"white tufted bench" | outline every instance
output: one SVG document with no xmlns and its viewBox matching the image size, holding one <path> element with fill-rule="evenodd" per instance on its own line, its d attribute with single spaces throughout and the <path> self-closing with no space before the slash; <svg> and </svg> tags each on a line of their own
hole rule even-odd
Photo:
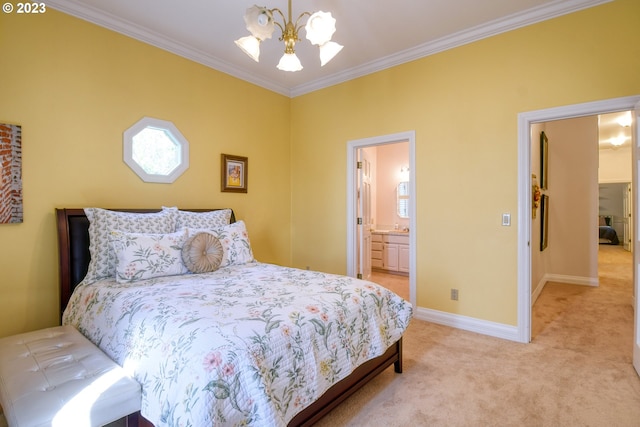
<svg viewBox="0 0 640 427">
<path fill-rule="evenodd" d="M 9 427 L 62 426 L 101 426 L 140 410 L 141 395 L 140 386 L 136 381 L 127 376 L 124 370 L 74 328 L 70 326 L 59 326 L 0 339 L 0 401 Z"/>
</svg>

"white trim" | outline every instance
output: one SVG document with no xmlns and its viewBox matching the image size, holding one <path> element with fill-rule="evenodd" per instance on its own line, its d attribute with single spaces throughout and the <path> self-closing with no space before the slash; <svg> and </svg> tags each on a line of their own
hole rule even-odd
<svg viewBox="0 0 640 427">
<path fill-rule="evenodd" d="M 144 182 L 153 183 L 172 183 L 178 179 L 189 167 L 189 142 L 172 122 L 149 117 L 144 117 L 123 132 L 123 160 Z M 135 136 L 148 127 L 163 130 L 169 134 L 169 138 L 179 145 L 180 149 L 180 162 L 171 172 L 165 175 L 151 174 L 144 170 L 142 166 L 133 158 L 133 145 Z"/>
<path fill-rule="evenodd" d="M 531 299 L 531 307 L 534 307 L 533 306 L 542 292 L 545 286 L 546 286 L 547 280 L 543 277 L 538 283 L 535 288 L 532 292 Z"/>
<path fill-rule="evenodd" d="M 532 308 L 548 282 L 551 282 L 595 287 L 599 286 L 599 277 L 591 278 L 587 277 L 571 276 L 562 275 L 546 274 L 538 283 L 532 292 L 531 299 L 531 306 Z"/>
<path fill-rule="evenodd" d="M 478 319 L 457 314 L 454 314 L 426 308 L 418 307 L 415 311 L 414 317 L 417 319 L 468 331 L 512 341 L 520 341 L 518 331 L 516 326 L 509 325 Z"/>
<path fill-rule="evenodd" d="M 599 181 L 599 184 L 617 184 L 615 183 L 623 184 L 627 184 L 631 182 L 629 179 L 610 179 L 612 180 L 606 179 L 608 180 L 603 180 Z"/>
<path fill-rule="evenodd" d="M 633 108 L 633 114 L 634 118 L 632 128 L 632 183 L 631 185 L 633 198 L 632 221 L 633 226 L 632 231 L 633 237 L 632 241 L 633 259 L 633 271 L 634 291 L 632 299 L 634 311 L 633 340 L 632 351 L 633 362 L 632 363 L 638 375 L 640 375 L 640 314 L 638 311 L 638 295 L 640 291 L 640 244 L 638 244 L 640 237 L 640 178 L 638 175 L 640 172 L 639 164 L 640 160 L 640 125 L 637 120 L 640 120 L 640 99 L 638 99 Z"/>
<path fill-rule="evenodd" d="M 398 52 L 383 58 L 360 65 L 309 83 L 296 86 L 291 89 L 291 97 L 295 97 L 386 69 L 445 51 L 513 30 L 567 14 L 613 1 L 614 0 L 559 0 L 477 26 Z"/>
<path fill-rule="evenodd" d="M 566 106 L 533 111 L 518 114 L 518 266 L 518 296 L 517 333 L 519 342 L 529 342 L 531 338 L 531 304 L 532 299 L 531 284 L 531 223 L 529 216 L 531 209 L 531 150 L 530 127 L 534 123 L 600 114 L 619 111 L 632 110 L 636 103 L 640 102 L 640 95 Z"/>
<path fill-rule="evenodd" d="M 555 274 L 546 274 L 544 278 L 545 282 L 551 282 L 577 285 L 595 287 L 599 287 L 599 281 L 598 277 L 590 277 L 574 276 Z"/>
<path fill-rule="evenodd" d="M 178 42 L 160 33 L 141 28 L 134 23 L 104 12 L 80 2 L 68 0 L 46 0 L 47 6 L 60 11 L 133 38 L 217 70 L 289 97 L 295 97 L 350 80 L 444 51 L 526 26 L 592 7 L 607 3 L 614 0 L 557 0 L 474 27 L 393 54 L 314 81 L 289 88 L 251 73 L 202 51 Z"/>
<path fill-rule="evenodd" d="M 355 192 L 355 166 L 357 149 L 373 146 L 401 142 L 409 142 L 409 196 L 412 201 L 409 205 L 409 243 L 410 247 L 409 262 L 410 301 L 415 309 L 416 305 L 416 237 L 417 233 L 416 222 L 416 193 L 415 140 L 415 131 L 410 131 L 374 137 L 348 141 L 347 146 L 347 190 L 346 217 L 347 275 L 354 277 L 356 273 L 356 225 L 355 220 L 357 211 L 356 207 L 357 199 Z"/>
<path fill-rule="evenodd" d="M 124 35 L 185 58 L 208 67 L 257 85 L 290 98 L 292 92 L 286 87 L 257 75 L 248 72 L 244 69 L 231 64 L 203 51 L 176 41 L 163 34 L 143 28 L 130 21 L 125 20 L 120 17 L 110 14 L 83 3 L 67 0 L 46 0 L 47 6 L 62 12 Z"/>
</svg>

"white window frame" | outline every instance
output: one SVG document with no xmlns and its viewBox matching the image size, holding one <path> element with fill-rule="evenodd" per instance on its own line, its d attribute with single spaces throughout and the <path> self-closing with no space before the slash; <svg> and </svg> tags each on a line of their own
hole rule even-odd
<svg viewBox="0 0 640 427">
<path fill-rule="evenodd" d="M 188 169 L 189 165 L 189 143 L 172 122 L 149 117 L 144 117 L 125 131 L 123 137 L 123 155 L 124 161 L 144 182 L 157 183 L 172 183 Z M 146 128 L 153 128 L 165 131 L 179 145 L 181 152 L 181 157 L 179 165 L 168 174 L 164 175 L 158 174 L 150 174 L 143 169 L 133 158 L 133 138 Z"/>
</svg>

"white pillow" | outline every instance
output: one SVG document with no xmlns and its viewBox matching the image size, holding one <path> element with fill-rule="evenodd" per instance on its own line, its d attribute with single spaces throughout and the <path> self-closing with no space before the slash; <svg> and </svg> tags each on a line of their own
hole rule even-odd
<svg viewBox="0 0 640 427">
<path fill-rule="evenodd" d="M 89 249 L 91 257 L 86 275 L 82 282 L 92 283 L 98 280 L 115 276 L 115 255 L 109 242 L 109 230 L 118 230 L 127 232 L 150 233 L 171 233 L 176 230 L 177 216 L 178 212 L 176 208 L 166 209 L 156 213 L 132 213 L 112 211 L 98 208 L 84 208 L 85 213 L 90 222 L 89 227 Z"/>
<path fill-rule="evenodd" d="M 177 218 L 177 226 L 176 230 L 179 230 L 183 228 L 215 228 L 227 225 L 230 223 L 231 213 L 231 209 L 220 209 L 220 210 L 201 212 L 195 212 L 179 210 Z M 177 209 L 175 208 L 169 208 L 163 207 L 163 209 Z"/>
<path fill-rule="evenodd" d="M 219 267 L 221 268 L 226 266 L 243 264 L 255 261 L 252 251 L 247 230 L 244 221 L 241 220 L 223 227 L 211 229 L 196 229 L 188 228 L 189 237 L 201 232 L 206 232 L 211 234 L 217 238 L 222 245 L 224 251 L 224 255 Z"/>
<path fill-rule="evenodd" d="M 138 233 L 130 233 L 117 230 L 112 230 L 109 235 L 111 246 L 116 256 L 116 279 L 117 283 L 123 283 L 163 276 L 185 274 L 189 272 L 182 260 L 182 248 L 187 238 L 186 230 L 168 234 Z"/>
</svg>

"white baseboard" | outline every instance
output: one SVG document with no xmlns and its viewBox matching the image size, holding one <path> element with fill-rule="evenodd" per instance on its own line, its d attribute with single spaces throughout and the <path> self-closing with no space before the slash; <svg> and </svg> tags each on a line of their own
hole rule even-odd
<svg viewBox="0 0 640 427">
<path fill-rule="evenodd" d="M 417 319 L 485 335 L 517 342 L 522 342 L 518 332 L 518 327 L 474 318 L 421 307 L 417 307 L 414 316 Z M 532 293 L 532 306 L 548 282 L 555 282 L 588 286 L 599 286 L 599 281 L 597 277 L 595 278 L 552 274 L 546 274 L 538 283 Z"/>
<path fill-rule="evenodd" d="M 531 299 L 531 305 L 533 308 L 533 306 L 537 300 L 544 288 L 548 280 L 546 277 L 543 277 L 538 283 L 535 288 L 532 292 Z"/>
<path fill-rule="evenodd" d="M 535 288 L 532 292 L 531 299 L 531 306 L 533 306 L 537 300 L 547 283 L 548 282 L 554 282 L 587 286 L 591 286 L 595 287 L 599 286 L 599 278 L 593 278 L 577 276 L 572 276 L 552 274 L 546 274 L 538 283 Z"/>
<path fill-rule="evenodd" d="M 599 285 L 599 281 L 598 277 L 592 277 L 574 276 L 554 274 L 547 274 L 542 278 L 546 282 L 556 282 L 568 284 L 572 284 L 597 287 Z"/>
<path fill-rule="evenodd" d="M 468 331 L 513 341 L 520 342 L 518 335 L 518 328 L 515 326 L 498 323 L 450 313 L 419 307 L 417 306 L 414 317 L 417 319 Z"/>
</svg>

